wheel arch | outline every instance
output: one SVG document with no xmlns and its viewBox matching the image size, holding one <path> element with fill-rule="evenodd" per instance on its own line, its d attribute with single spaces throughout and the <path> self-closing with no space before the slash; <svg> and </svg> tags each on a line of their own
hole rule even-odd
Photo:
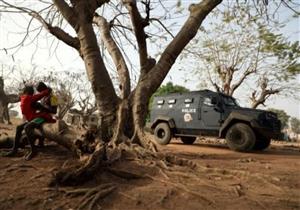
<svg viewBox="0 0 300 210">
<path fill-rule="evenodd" d="M 168 124 L 171 130 L 173 130 L 176 126 L 175 127 L 175 123 L 174 119 L 166 116 L 159 116 L 151 123 L 150 127 L 152 130 L 155 129 L 155 128 L 159 123 L 164 122 Z"/>
<path fill-rule="evenodd" d="M 221 138 L 225 138 L 227 132 L 229 128 L 233 125 L 237 123 L 242 123 L 246 124 L 252 129 L 256 136 L 256 133 L 254 129 L 253 128 L 253 124 L 255 123 L 251 117 L 249 116 L 242 115 L 237 113 L 233 113 L 235 114 L 230 114 L 229 116 L 222 125 L 219 131 L 219 137 Z"/>
</svg>

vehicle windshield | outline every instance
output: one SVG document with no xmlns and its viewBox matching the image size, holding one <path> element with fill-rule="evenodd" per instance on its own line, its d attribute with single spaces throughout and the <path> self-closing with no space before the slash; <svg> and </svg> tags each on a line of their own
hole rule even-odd
<svg viewBox="0 0 300 210">
<path fill-rule="evenodd" d="M 231 97 L 227 97 L 223 96 L 223 100 L 225 105 L 230 106 L 238 106 L 239 107 L 240 106 L 237 101 L 233 98 Z"/>
</svg>

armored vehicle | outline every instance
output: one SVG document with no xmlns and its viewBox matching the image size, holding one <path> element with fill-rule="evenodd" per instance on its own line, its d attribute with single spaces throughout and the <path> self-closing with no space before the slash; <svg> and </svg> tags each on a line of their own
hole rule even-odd
<svg viewBox="0 0 300 210">
<path fill-rule="evenodd" d="M 152 108 L 150 114 L 150 121 L 149 125 L 158 143 L 165 145 L 169 143 L 172 137 L 180 137 L 183 144 L 193 144 L 197 136 L 213 136 L 226 139 L 227 144 L 231 150 L 244 152 L 252 150 L 265 150 L 270 144 L 271 140 L 280 136 L 281 124 L 275 113 L 267 111 L 240 107 L 236 100 L 232 97 L 224 94 L 215 92 L 208 90 L 201 90 L 184 93 L 175 93 L 157 97 L 154 98 Z"/>
</svg>

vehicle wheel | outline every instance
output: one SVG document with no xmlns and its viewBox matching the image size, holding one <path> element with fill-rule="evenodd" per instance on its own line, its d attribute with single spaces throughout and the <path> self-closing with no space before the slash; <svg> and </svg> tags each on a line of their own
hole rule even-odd
<svg viewBox="0 0 300 210">
<path fill-rule="evenodd" d="M 172 137 L 172 133 L 170 129 L 168 124 L 166 123 L 159 123 L 155 128 L 154 132 L 155 138 L 158 143 L 162 145 L 165 145 L 169 143 Z"/>
<path fill-rule="evenodd" d="M 184 137 L 180 137 L 182 142 L 185 144 L 186 144 L 190 145 L 194 143 L 196 139 L 196 137 L 190 137 L 182 136 Z"/>
<path fill-rule="evenodd" d="M 270 143 L 271 143 L 271 139 L 265 138 L 260 138 L 262 139 L 257 139 L 257 140 L 254 146 L 254 150 L 264 150 L 269 147 Z"/>
<path fill-rule="evenodd" d="M 254 146 L 256 141 L 256 137 L 255 134 L 251 128 L 247 124 L 241 123 L 236 123 L 229 128 L 226 134 L 226 138 L 227 144 L 228 145 L 230 149 L 237 151 L 244 152 L 252 150 Z"/>
</svg>

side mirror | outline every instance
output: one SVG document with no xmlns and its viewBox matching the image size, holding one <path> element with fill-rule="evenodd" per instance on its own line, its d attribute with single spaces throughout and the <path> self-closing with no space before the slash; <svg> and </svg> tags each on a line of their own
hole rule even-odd
<svg viewBox="0 0 300 210">
<path fill-rule="evenodd" d="M 218 98 L 214 97 L 211 99 L 211 103 L 214 105 L 218 104 L 217 103 L 217 99 Z"/>
</svg>

